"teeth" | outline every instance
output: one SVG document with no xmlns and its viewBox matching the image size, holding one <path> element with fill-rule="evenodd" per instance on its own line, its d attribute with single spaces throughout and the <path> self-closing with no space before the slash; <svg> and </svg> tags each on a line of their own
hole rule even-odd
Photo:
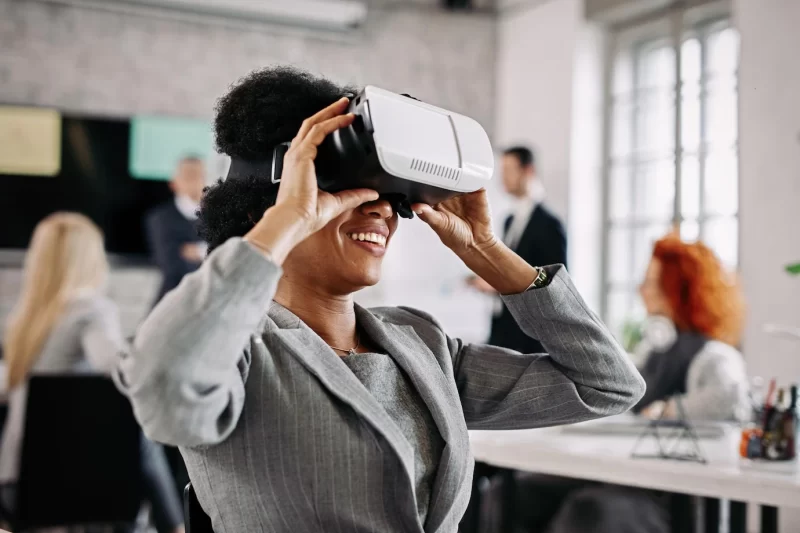
<svg viewBox="0 0 800 533">
<path fill-rule="evenodd" d="M 375 233 L 352 233 L 348 235 L 352 240 L 370 242 L 384 246 L 386 245 L 386 237 L 382 235 Z"/>
</svg>

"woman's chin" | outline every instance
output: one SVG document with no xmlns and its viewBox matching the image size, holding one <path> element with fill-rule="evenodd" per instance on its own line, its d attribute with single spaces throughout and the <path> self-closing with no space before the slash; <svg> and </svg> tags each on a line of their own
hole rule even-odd
<svg viewBox="0 0 800 533">
<path fill-rule="evenodd" d="M 353 290 L 358 290 L 376 285 L 381 280 L 381 270 L 380 266 L 362 269 L 357 272 L 350 273 L 350 274 L 347 278 L 351 285 L 356 289 Z"/>
</svg>

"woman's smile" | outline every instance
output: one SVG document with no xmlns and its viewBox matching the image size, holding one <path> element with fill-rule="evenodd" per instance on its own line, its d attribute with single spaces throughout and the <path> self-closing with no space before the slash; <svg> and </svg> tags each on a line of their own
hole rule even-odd
<svg viewBox="0 0 800 533">
<path fill-rule="evenodd" d="M 381 225 L 370 225 L 351 229 L 345 233 L 347 239 L 352 245 L 370 253 L 376 257 L 381 257 L 386 253 L 386 249 L 390 235 L 390 231 L 388 227 Z M 351 249 L 348 245 L 345 249 Z"/>
</svg>

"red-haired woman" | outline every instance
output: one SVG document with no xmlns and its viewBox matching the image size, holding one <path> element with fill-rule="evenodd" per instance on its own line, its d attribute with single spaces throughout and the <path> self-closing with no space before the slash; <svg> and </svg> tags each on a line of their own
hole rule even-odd
<svg viewBox="0 0 800 533">
<path fill-rule="evenodd" d="M 647 384 L 647 392 L 634 410 L 649 416 L 658 416 L 664 407 L 666 416 L 675 417 L 678 413 L 676 400 L 680 398 L 686 416 L 691 419 L 722 420 L 739 420 L 749 415 L 747 374 L 742 356 L 735 347 L 740 341 L 743 317 L 743 300 L 737 285 L 711 250 L 702 243 L 687 243 L 670 234 L 656 243 L 640 292 L 650 319 L 645 327 L 644 341 L 648 348 L 648 355 L 642 372 Z"/>
<path fill-rule="evenodd" d="M 677 401 L 679 397 L 686 416 L 695 420 L 739 420 L 749 415 L 748 382 L 743 358 L 735 347 L 740 341 L 744 305 L 738 286 L 710 249 L 702 243 L 685 243 L 673 234 L 656 242 L 640 291 L 649 318 L 646 322 L 642 350 L 647 356 L 641 372 L 648 386 L 645 395 L 633 410 L 651 417 L 659 417 L 663 408 L 665 417 L 678 416 Z M 588 485 L 576 489 L 567 485 L 571 490 L 547 528 L 547 533 L 572 533 L 590 531 L 598 533 L 625 533 L 632 532 L 665 533 L 670 530 L 666 500 L 649 491 L 606 485 Z M 558 485 L 551 481 L 548 486 L 550 495 Z"/>
</svg>

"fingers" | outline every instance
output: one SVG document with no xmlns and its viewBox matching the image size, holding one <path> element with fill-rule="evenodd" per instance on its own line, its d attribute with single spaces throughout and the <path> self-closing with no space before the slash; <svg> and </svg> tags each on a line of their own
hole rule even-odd
<svg viewBox="0 0 800 533">
<path fill-rule="evenodd" d="M 331 133 L 352 123 L 355 117 L 353 114 L 347 114 L 345 115 L 339 115 L 316 124 L 312 126 L 302 143 L 312 145 L 316 147 L 320 145 L 325 138 Z"/>
<path fill-rule="evenodd" d="M 325 204 L 323 207 L 326 221 L 334 218 L 340 214 L 349 210 L 354 209 L 363 204 L 376 201 L 379 197 L 379 193 L 370 189 L 351 189 L 332 194 L 326 194 L 318 199 L 320 202 Z"/>
<path fill-rule="evenodd" d="M 446 219 L 446 215 L 436 210 L 428 204 L 420 203 L 414 203 L 411 207 L 415 214 L 417 214 L 420 219 L 432 227 L 436 228 L 442 225 Z"/>
<path fill-rule="evenodd" d="M 302 140 L 306 137 L 313 126 L 341 114 L 346 109 L 349 102 L 349 98 L 343 97 L 329 106 L 320 111 L 311 117 L 307 118 L 302 124 L 296 136 L 296 139 Z"/>
<path fill-rule="evenodd" d="M 285 158 L 297 160 L 304 159 L 315 159 L 317 154 L 317 148 L 329 134 L 352 123 L 354 115 L 348 114 L 346 115 L 339 115 L 316 124 L 311 127 L 304 138 L 296 137 L 293 141 L 291 146 Z"/>
<path fill-rule="evenodd" d="M 379 192 L 369 189 L 350 189 L 334 194 L 334 195 L 339 201 L 342 207 L 342 211 L 355 208 L 363 204 L 376 201 L 379 197 Z"/>
</svg>

